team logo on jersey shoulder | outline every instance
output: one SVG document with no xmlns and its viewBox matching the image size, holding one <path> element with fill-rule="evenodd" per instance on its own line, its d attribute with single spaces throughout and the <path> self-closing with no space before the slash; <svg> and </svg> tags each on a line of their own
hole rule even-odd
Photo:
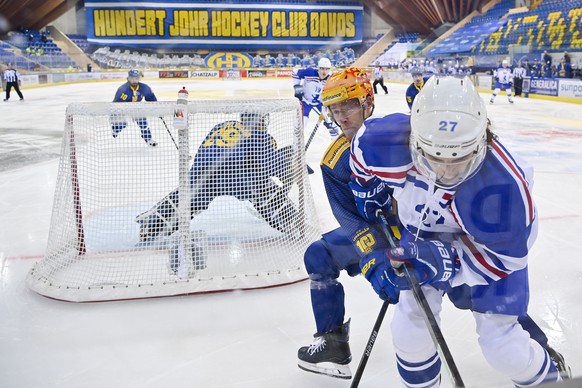
<svg viewBox="0 0 582 388">
<path fill-rule="evenodd" d="M 327 149 L 321 162 L 322 167 L 324 165 L 329 167 L 329 168 L 333 169 L 337 163 L 341 158 L 344 152 L 349 151 L 350 147 L 350 143 L 345 136 L 340 136 L 333 142 L 330 145 Z"/>
<path fill-rule="evenodd" d="M 250 137 L 250 131 L 245 128 L 240 121 L 234 120 L 229 120 L 216 125 L 206 138 L 202 145 L 204 147 L 216 146 L 219 147 L 233 147 L 243 138 Z"/>
</svg>

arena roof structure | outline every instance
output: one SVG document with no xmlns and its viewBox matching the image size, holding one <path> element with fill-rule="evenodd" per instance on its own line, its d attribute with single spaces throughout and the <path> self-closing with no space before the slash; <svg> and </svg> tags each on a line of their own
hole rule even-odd
<svg viewBox="0 0 582 388">
<path fill-rule="evenodd" d="M 456 23 L 475 10 L 479 10 L 486 4 L 494 0 L 362 0 L 364 6 L 394 28 L 397 33 L 417 32 L 423 35 L 428 35 L 436 28 L 446 23 Z M 82 2 L 78 0 L 0 0 L 0 18 L 4 18 L 4 23 L 0 19 L 0 32 L 5 32 L 19 28 L 40 29 L 51 23 L 70 9 Z M 4 24 L 6 31 L 2 31 L 2 24 Z"/>
</svg>

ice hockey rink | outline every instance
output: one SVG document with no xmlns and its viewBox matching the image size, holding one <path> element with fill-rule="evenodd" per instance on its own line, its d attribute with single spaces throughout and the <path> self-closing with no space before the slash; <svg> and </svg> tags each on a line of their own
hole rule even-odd
<svg viewBox="0 0 582 388">
<path fill-rule="evenodd" d="M 27 271 L 45 253 L 67 104 L 74 102 L 112 101 L 118 82 L 102 82 L 23 89 L 25 100 L 20 102 L 14 93 L 10 101 L 0 103 L 0 334 L 0 388 L 161 387 L 219 387 L 256 388 L 293 387 L 309 388 L 348 387 L 351 382 L 305 372 L 297 368 L 297 349 L 311 342 L 315 327 L 310 302 L 308 281 L 269 289 L 99 303 L 74 303 L 52 300 L 29 290 L 24 282 Z M 552 346 L 563 354 L 575 377 L 582 377 L 582 244 L 582 105 L 535 99 L 518 98 L 511 106 L 502 92 L 487 110 L 504 145 L 528 159 L 535 167 L 534 193 L 540 220 L 540 232 L 530 257 L 530 314 L 547 335 Z M 479 349 L 471 313 L 457 310 L 445 299 L 441 326 L 466 387 L 512 387 L 511 382 L 487 365 Z M 182 85 L 188 87 L 190 99 L 292 97 L 291 80 L 194 81 L 188 80 L 143 80 L 152 87 L 159 100 L 173 101 Z M 346 312 L 351 321 L 352 374 L 356 369 L 382 303 L 364 278 L 341 276 L 346 292 Z M 361 382 L 360 387 L 399 387 L 389 327 L 393 311 L 390 306 Z M 389 94 L 376 96 L 376 113 L 408 112 L 404 98 L 405 84 L 388 84 Z M 318 168 L 310 177 L 323 232 L 337 226 L 327 202 Z M 330 139 L 326 129 L 320 128 L 306 157 L 309 165 L 316 168 Z M 156 140 L 169 141 L 166 133 L 152 133 Z M 444 372 L 442 387 L 451 387 L 450 379 Z M 308 135 L 316 121 L 315 115 L 305 131 Z M 481 95 L 488 102 L 489 94 Z"/>
</svg>

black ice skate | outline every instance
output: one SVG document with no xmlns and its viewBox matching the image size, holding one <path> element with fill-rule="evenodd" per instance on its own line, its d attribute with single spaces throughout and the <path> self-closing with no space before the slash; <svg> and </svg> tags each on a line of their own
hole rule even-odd
<svg viewBox="0 0 582 388">
<path fill-rule="evenodd" d="M 350 363 L 352 358 L 349 343 L 349 327 L 350 321 L 348 320 L 345 324 L 321 335 L 316 334 L 313 343 L 308 346 L 301 347 L 298 352 L 298 367 L 304 370 L 315 373 L 343 379 L 351 379 L 352 375 L 348 364 Z"/>
<path fill-rule="evenodd" d="M 571 380 L 572 376 L 571 375 L 571 371 L 570 367 L 566 364 L 563 356 L 558 352 L 552 348 L 548 345 L 546 349 L 557 368 L 562 380 Z"/>
</svg>

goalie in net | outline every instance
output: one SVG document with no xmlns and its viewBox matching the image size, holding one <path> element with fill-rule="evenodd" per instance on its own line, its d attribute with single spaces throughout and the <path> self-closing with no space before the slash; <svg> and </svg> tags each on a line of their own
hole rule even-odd
<svg viewBox="0 0 582 388">
<path fill-rule="evenodd" d="M 278 149 L 275 139 L 267 132 L 270 114 L 240 113 L 240 120 L 228 120 L 215 125 L 199 146 L 190 170 L 191 198 L 191 218 L 206 209 L 217 196 L 233 196 L 240 200 L 248 200 L 270 226 L 286 234 L 291 233 L 288 226 L 297 213 L 294 203 L 287 196 L 293 181 L 291 165 L 293 149 L 289 146 Z M 178 220 L 179 190 L 174 190 L 149 210 L 137 216 L 136 220 L 140 225 L 139 242 L 150 243 L 173 234 L 178 228 Z"/>
</svg>

